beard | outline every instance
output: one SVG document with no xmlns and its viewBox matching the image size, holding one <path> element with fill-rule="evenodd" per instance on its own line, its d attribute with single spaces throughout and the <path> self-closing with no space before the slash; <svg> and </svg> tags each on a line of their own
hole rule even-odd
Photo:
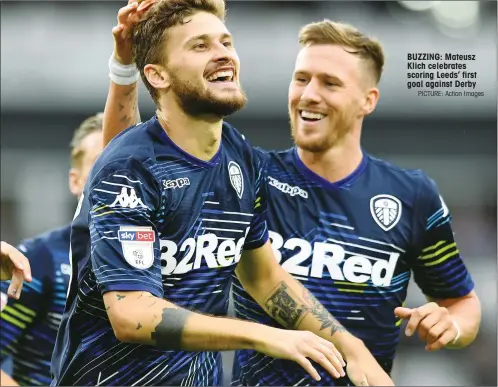
<svg viewBox="0 0 498 387">
<path fill-rule="evenodd" d="M 201 84 L 197 84 L 193 82 L 180 79 L 175 73 L 171 73 L 171 89 L 175 95 L 177 101 L 183 110 L 190 116 L 213 115 L 222 118 L 230 115 L 240 110 L 245 106 L 247 99 L 243 91 L 240 87 L 236 90 L 228 92 L 221 92 L 225 95 L 223 97 L 217 96 L 213 91 Z"/>
<path fill-rule="evenodd" d="M 325 152 L 341 142 L 341 141 L 351 130 L 354 124 L 355 118 L 353 114 L 347 113 L 345 109 L 344 111 L 335 111 L 327 116 L 324 120 L 329 120 L 326 130 L 319 133 L 308 135 L 304 134 L 298 130 L 298 119 L 291 112 L 290 117 L 291 135 L 296 146 L 306 151 L 317 153 Z"/>
</svg>

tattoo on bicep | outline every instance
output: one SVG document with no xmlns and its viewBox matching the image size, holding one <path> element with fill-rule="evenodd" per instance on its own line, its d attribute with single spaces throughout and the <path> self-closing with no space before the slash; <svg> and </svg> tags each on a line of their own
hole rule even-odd
<svg viewBox="0 0 498 387">
<path fill-rule="evenodd" d="M 310 313 L 320 321 L 321 325 L 320 330 L 331 328 L 331 337 L 337 332 L 342 332 L 346 329 L 331 315 L 311 292 L 304 288 L 304 293 L 303 295 L 305 304 Z"/>
<path fill-rule="evenodd" d="M 109 305 L 106 309 L 106 311 L 110 310 L 111 307 Z"/>
<path fill-rule="evenodd" d="M 285 282 L 281 282 L 265 303 L 265 306 L 270 316 L 286 327 L 291 328 L 297 328 L 305 316 L 308 312 L 307 308 L 297 303 L 295 298 L 291 297 L 290 290 Z"/>
<path fill-rule="evenodd" d="M 119 301 L 125 298 L 127 296 L 123 295 L 116 294 L 117 300 Z"/>
<path fill-rule="evenodd" d="M 163 309 L 161 321 L 155 326 L 155 331 L 151 333 L 151 339 L 155 342 L 157 347 L 164 349 L 168 349 L 177 350 L 181 349 L 183 330 L 188 319 L 191 313 L 190 311 L 183 309 L 179 309 L 167 307 Z"/>
<path fill-rule="evenodd" d="M 142 326 L 139 322 L 136 329 L 137 330 L 138 330 L 142 328 Z"/>
<path fill-rule="evenodd" d="M 154 300 L 152 304 L 148 306 L 149 308 L 156 304 L 157 300 Z"/>
<path fill-rule="evenodd" d="M 137 299 L 137 300 L 141 298 L 144 294 L 143 291 L 138 298 Z"/>
</svg>

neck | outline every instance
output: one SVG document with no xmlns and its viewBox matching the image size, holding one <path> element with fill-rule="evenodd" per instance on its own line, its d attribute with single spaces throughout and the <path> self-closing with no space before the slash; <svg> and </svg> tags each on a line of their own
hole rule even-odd
<svg viewBox="0 0 498 387">
<path fill-rule="evenodd" d="M 353 173 L 358 167 L 362 161 L 363 155 L 360 144 L 359 138 L 350 138 L 334 146 L 323 152 L 311 152 L 298 147 L 297 151 L 300 159 L 306 167 L 324 179 L 332 183 L 338 182 Z"/>
<path fill-rule="evenodd" d="M 163 103 L 156 112 L 159 122 L 172 141 L 181 149 L 200 160 L 207 161 L 211 160 L 217 152 L 220 147 L 223 121 L 219 117 L 207 116 L 192 117 L 185 113 L 181 107 L 176 103 Z"/>
</svg>

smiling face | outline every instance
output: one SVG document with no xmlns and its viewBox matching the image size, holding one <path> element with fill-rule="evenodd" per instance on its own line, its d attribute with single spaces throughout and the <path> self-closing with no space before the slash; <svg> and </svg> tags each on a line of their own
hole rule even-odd
<svg viewBox="0 0 498 387">
<path fill-rule="evenodd" d="M 292 80 L 289 89 L 289 111 L 292 134 L 296 144 L 303 149 L 316 152 L 325 151 L 341 141 L 344 137 L 354 126 L 356 122 L 363 117 L 364 87 L 361 74 L 362 67 L 359 58 L 347 52 L 344 47 L 333 45 L 314 45 L 304 47 L 298 55 Z"/>
<path fill-rule="evenodd" d="M 363 117 L 371 113 L 375 108 L 379 95 L 376 86 L 380 78 L 384 61 L 382 49 L 378 42 L 364 35 L 350 25 L 325 20 L 320 22 L 308 24 L 300 30 L 299 41 L 302 47 L 297 57 L 292 79 L 289 87 L 288 104 L 291 132 L 297 146 L 310 152 L 323 152 L 352 138 L 359 139 Z"/>
<path fill-rule="evenodd" d="M 239 82 L 240 61 L 234 48 L 232 38 L 223 22 L 216 16 L 207 12 L 198 12 L 185 19 L 184 24 L 177 25 L 169 29 L 167 43 L 165 49 L 165 55 L 168 60 L 165 67 L 171 91 L 185 112 L 193 116 L 207 114 L 213 114 L 217 116 L 228 116 L 245 106 L 246 99 Z"/>
</svg>

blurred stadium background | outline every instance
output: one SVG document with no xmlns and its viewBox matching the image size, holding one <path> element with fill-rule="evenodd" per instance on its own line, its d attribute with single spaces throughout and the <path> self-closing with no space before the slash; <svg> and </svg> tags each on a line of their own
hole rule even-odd
<svg viewBox="0 0 498 387">
<path fill-rule="evenodd" d="M 496 261 L 497 257 L 496 209 L 497 143 L 496 98 L 496 2 L 442 1 L 380 2 L 276 2 L 228 1 L 228 25 L 235 38 L 236 47 L 242 62 L 242 81 L 249 98 L 248 108 L 228 120 L 248 136 L 255 145 L 281 150 L 291 145 L 287 121 L 286 94 L 298 46 L 296 42 L 298 29 L 306 23 L 326 18 L 348 22 L 381 40 L 387 59 L 384 76 L 380 86 L 381 98 L 377 111 L 365 121 L 363 146 L 371 153 L 406 167 L 422 168 L 436 180 L 453 215 L 455 232 L 463 256 L 475 280 L 483 305 L 483 320 L 479 338 L 466 350 L 425 353 L 423 345 L 416 338 L 409 340 L 403 337 L 394 371 L 395 383 L 402 385 L 497 385 Z M 126 2 L 20 2 L 1 2 L 1 239 L 13 242 L 70 221 L 76 205 L 68 190 L 67 174 L 69 167 L 68 145 L 73 131 L 85 117 L 103 109 L 108 87 L 107 62 L 112 50 L 111 29 L 114 25 L 117 10 Z M 406 53 L 445 52 L 476 55 L 476 62 L 468 62 L 468 70 L 478 72 L 476 91 L 483 91 L 486 96 L 479 98 L 422 98 L 406 88 Z M 141 118 L 148 119 L 153 113 L 153 105 L 146 91 L 141 88 Z M 411 307 L 419 305 L 425 301 L 419 290 L 413 286 L 407 302 Z M 226 353 L 227 381 L 231 370 L 231 355 Z"/>
</svg>

